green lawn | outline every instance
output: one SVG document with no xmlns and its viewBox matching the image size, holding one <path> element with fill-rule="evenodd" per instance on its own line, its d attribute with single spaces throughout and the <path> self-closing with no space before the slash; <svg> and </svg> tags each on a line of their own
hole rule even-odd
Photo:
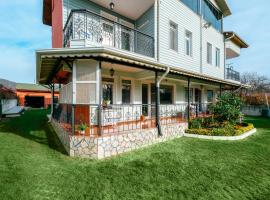
<svg viewBox="0 0 270 200">
<path fill-rule="evenodd" d="M 222 141 L 204 141 L 196 139 L 182 138 L 102 161 L 83 159 L 71 158 L 63 154 L 63 150 L 46 119 L 46 111 L 35 110 L 26 112 L 22 117 L 5 121 L 0 123 L 0 199 L 24 199 L 28 200 L 35 199 L 61 199 L 65 200 L 72 199 L 175 199 L 213 199 L 217 200 L 226 199 L 270 199 L 270 119 L 260 118 L 249 118 L 248 122 L 253 122 L 258 129 L 257 133 L 246 140 L 234 142 Z"/>
</svg>

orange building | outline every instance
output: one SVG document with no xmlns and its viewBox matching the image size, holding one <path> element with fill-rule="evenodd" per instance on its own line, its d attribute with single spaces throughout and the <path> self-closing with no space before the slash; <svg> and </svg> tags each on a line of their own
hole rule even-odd
<svg viewBox="0 0 270 200">
<path fill-rule="evenodd" d="M 30 107 L 35 108 L 48 108 L 49 105 L 50 107 L 52 100 L 52 94 L 50 89 L 51 88 L 40 85 L 35 84 L 17 83 L 16 86 L 16 93 L 18 97 L 18 101 L 20 106 Z M 55 102 L 58 102 L 59 96 L 59 92 L 57 89 L 55 92 Z"/>
</svg>

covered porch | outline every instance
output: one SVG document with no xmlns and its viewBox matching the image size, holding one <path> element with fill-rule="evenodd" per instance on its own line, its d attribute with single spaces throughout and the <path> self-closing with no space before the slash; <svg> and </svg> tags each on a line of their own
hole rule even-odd
<svg viewBox="0 0 270 200">
<path fill-rule="evenodd" d="M 191 118 L 210 116 L 209 105 L 215 103 L 216 98 L 220 95 L 222 91 L 234 89 L 238 85 L 230 85 L 223 81 L 215 81 L 209 77 L 203 77 L 193 73 L 181 72 L 171 68 L 163 66 L 150 60 L 141 61 L 139 57 L 127 58 L 123 56 L 101 53 L 95 54 L 91 53 L 80 55 L 72 53 L 67 57 L 67 51 L 54 50 L 57 51 L 51 55 L 46 55 L 40 56 L 38 62 L 42 63 L 42 67 L 38 71 L 39 80 L 45 84 L 51 84 L 53 90 L 55 84 L 61 84 L 59 104 L 54 104 L 52 111 L 52 120 L 63 133 L 61 137 L 68 137 L 78 139 L 87 138 L 95 140 L 116 137 L 125 137 L 131 134 L 143 136 L 142 142 L 144 146 L 145 137 L 152 135 L 157 140 L 172 137 L 181 137 Z M 136 143 L 137 139 L 126 139 Z"/>
</svg>

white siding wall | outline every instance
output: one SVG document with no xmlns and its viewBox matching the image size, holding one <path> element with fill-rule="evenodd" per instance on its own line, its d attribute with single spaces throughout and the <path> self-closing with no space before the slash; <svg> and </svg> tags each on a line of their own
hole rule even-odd
<svg viewBox="0 0 270 200">
<path fill-rule="evenodd" d="M 212 27 L 211 27 L 207 29 L 204 28 L 203 31 L 203 41 L 202 46 L 203 54 L 202 52 L 203 58 L 203 74 L 204 74 L 218 78 L 223 79 L 224 79 L 224 39 L 223 35 Z M 207 62 L 207 45 L 208 41 L 211 45 L 212 43 L 212 65 L 209 65 Z M 219 48 L 220 52 L 220 67 L 216 67 L 216 48 Z"/>
<path fill-rule="evenodd" d="M 200 71 L 200 17 L 187 7 L 178 0 L 161 0 L 160 7 L 160 62 L 166 64 L 177 67 L 182 68 L 193 71 L 198 72 Z M 170 20 L 178 25 L 178 52 L 169 49 L 169 24 Z M 193 56 L 191 57 L 185 55 L 185 30 L 192 32 L 193 40 Z"/>
<path fill-rule="evenodd" d="M 178 0 L 161 0 L 160 7 L 160 55 L 160 62 L 166 64 L 173 66 L 200 73 L 200 31 L 200 27 L 204 25 L 200 21 L 200 16 L 196 14 L 190 9 Z M 202 70 L 203 74 L 219 78 L 224 80 L 224 40 L 223 35 L 211 27 L 207 29 L 203 28 L 202 35 L 203 39 L 202 40 L 202 59 L 203 65 Z M 169 49 L 169 22 L 172 21 L 178 25 L 178 52 Z M 192 57 L 185 55 L 185 30 L 192 32 L 192 41 L 193 45 L 192 50 Z M 207 64 L 207 50 L 206 46 L 207 42 L 211 43 L 213 47 L 212 58 L 212 65 Z M 219 68 L 215 66 L 215 49 L 216 47 L 220 49 L 220 61 L 221 65 Z"/>
</svg>

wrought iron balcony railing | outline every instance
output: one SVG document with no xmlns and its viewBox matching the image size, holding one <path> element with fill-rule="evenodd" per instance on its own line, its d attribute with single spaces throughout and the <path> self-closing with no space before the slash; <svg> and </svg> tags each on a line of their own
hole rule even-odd
<svg viewBox="0 0 270 200">
<path fill-rule="evenodd" d="M 57 104 L 54 108 L 52 117 L 54 121 L 58 123 L 60 128 L 70 135 L 77 134 L 79 125 L 83 124 L 87 126 L 87 135 L 106 134 L 120 133 L 123 132 L 141 129 L 156 128 L 156 104 L 150 104 L 110 105 L 100 107 L 99 105 L 87 105 Z M 187 122 L 188 118 L 188 103 L 183 103 L 179 104 L 172 104 L 160 105 L 160 125 L 166 125 Z M 190 106 L 190 118 L 203 117 L 207 117 L 211 115 L 209 108 L 210 104 L 204 103 L 192 103 Z M 72 113 L 72 106 L 74 110 Z"/>
<path fill-rule="evenodd" d="M 232 80 L 240 82 L 240 73 L 230 68 L 226 68 L 226 79 Z"/>
<path fill-rule="evenodd" d="M 146 56 L 150 57 L 154 57 L 154 38 L 137 30 L 131 28 L 123 25 L 119 23 L 106 18 L 95 13 L 87 10 L 83 10 L 72 10 L 69 16 L 66 24 L 64 28 L 64 47 L 68 47 L 71 40 L 77 40 L 84 39 L 92 45 L 97 45 L 108 46 L 137 53 Z"/>
</svg>

